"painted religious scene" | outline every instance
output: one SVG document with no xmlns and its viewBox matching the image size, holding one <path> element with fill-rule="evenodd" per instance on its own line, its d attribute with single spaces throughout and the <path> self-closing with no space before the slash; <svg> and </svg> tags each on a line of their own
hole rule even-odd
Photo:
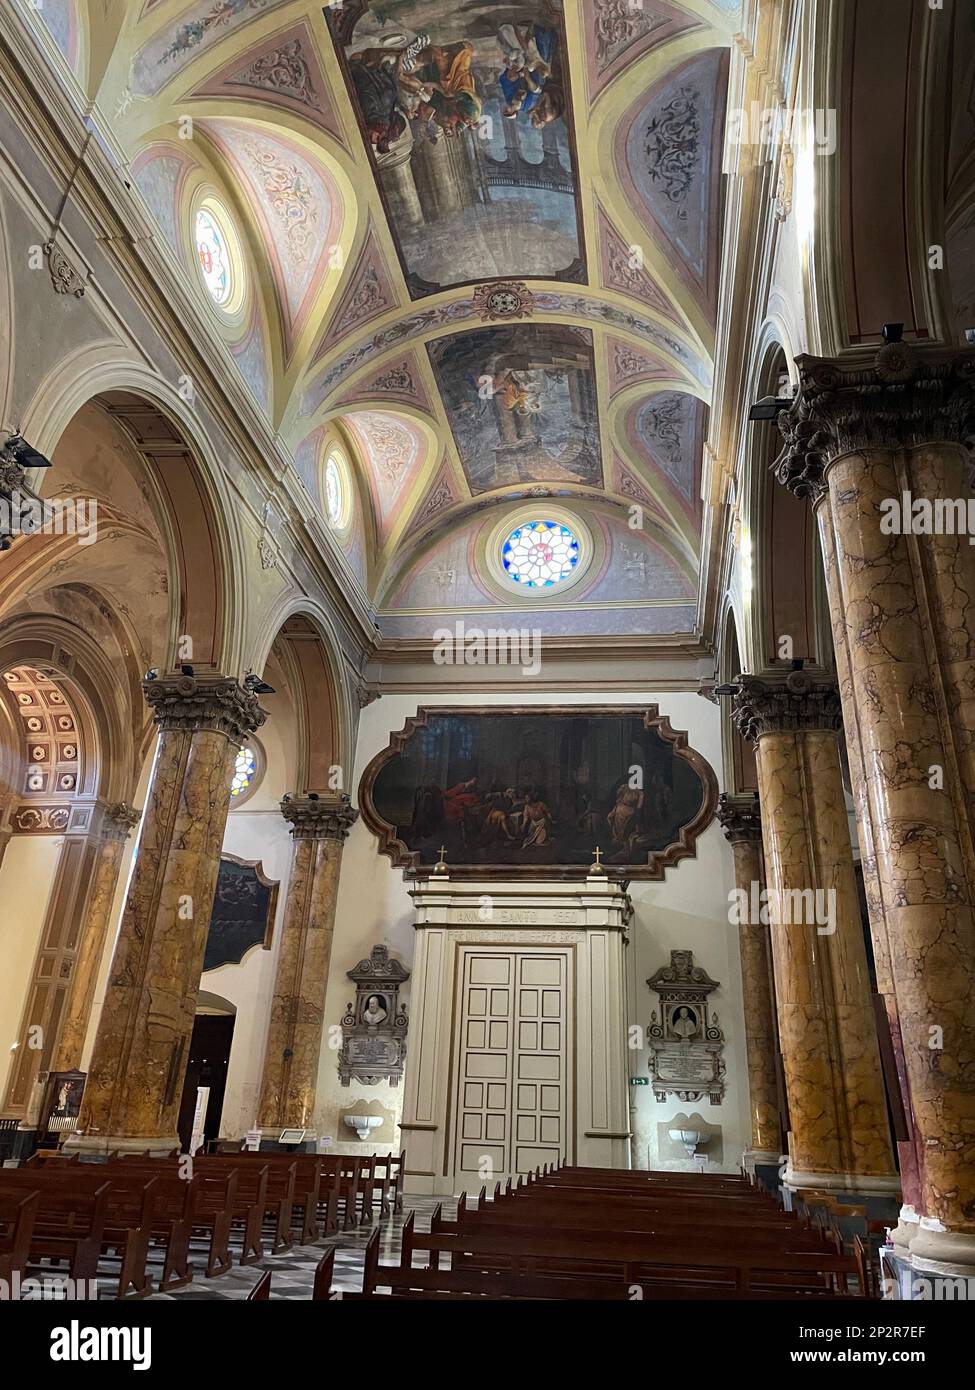
<svg viewBox="0 0 975 1390">
<path fill-rule="evenodd" d="M 598 708 L 592 710 L 514 711 L 422 710 L 366 769 L 359 794 L 363 815 L 394 862 L 424 873 L 442 856 L 451 875 L 482 872 L 477 866 L 505 866 L 517 876 L 584 876 L 591 868 L 595 849 L 607 870 L 623 877 L 660 878 L 665 866 L 693 852 L 694 838 L 712 817 L 715 794 L 711 769 L 658 714 Z"/>
<path fill-rule="evenodd" d="M 350 93 L 371 157 L 412 297 L 416 298 L 448 286 L 508 276 L 583 280 L 584 254 L 578 211 L 576 161 L 572 142 L 570 95 L 561 10 L 547 0 L 525 5 L 484 1 L 446 6 L 439 0 L 393 0 L 380 4 L 356 3 L 324 11 L 342 58 Z"/>
<path fill-rule="evenodd" d="M 458 454 L 473 494 L 512 484 L 559 480 L 603 486 L 592 340 L 589 330 L 559 325 L 520 325 L 484 328 L 445 337 L 428 344 L 429 357 L 444 401 Z"/>
</svg>

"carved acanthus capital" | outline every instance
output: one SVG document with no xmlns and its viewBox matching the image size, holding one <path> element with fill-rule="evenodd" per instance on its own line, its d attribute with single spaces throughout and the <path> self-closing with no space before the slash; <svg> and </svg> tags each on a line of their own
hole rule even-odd
<svg viewBox="0 0 975 1390">
<path fill-rule="evenodd" d="M 359 811 L 351 806 L 350 797 L 344 793 L 333 796 L 307 797 L 286 797 L 280 804 L 281 813 L 290 824 L 293 838 L 317 840 L 330 839 L 344 841 L 359 816 Z"/>
<path fill-rule="evenodd" d="M 762 829 L 760 809 L 757 798 L 753 797 L 736 799 L 731 797 L 726 793 L 722 793 L 719 798 L 716 815 L 727 839 L 731 844 L 747 841 L 762 841 Z"/>
<path fill-rule="evenodd" d="M 153 712 L 154 721 L 161 731 L 214 731 L 223 733 L 238 746 L 266 721 L 267 713 L 259 704 L 256 695 L 233 679 L 218 675 L 192 676 L 177 672 L 160 677 L 155 675 L 143 681 L 144 695 Z"/>
<path fill-rule="evenodd" d="M 800 385 L 790 409 L 779 414 L 778 421 L 786 446 L 772 467 L 778 481 L 798 495 L 818 500 L 826 491 L 826 472 L 833 460 L 847 453 L 872 449 L 898 449 L 944 441 L 965 444 L 975 425 L 975 350 L 952 348 L 923 348 L 899 341 L 882 345 L 871 363 L 860 356 L 848 360 L 818 358 L 806 355 L 796 358 Z"/>
<path fill-rule="evenodd" d="M 836 683 L 827 679 L 811 677 L 795 670 L 780 678 L 757 679 L 745 676 L 739 678 L 740 690 L 733 700 L 732 719 L 742 736 L 756 744 L 763 734 L 806 732 L 821 730 L 838 731 L 842 726 L 841 702 Z"/>
<path fill-rule="evenodd" d="M 114 840 L 125 841 L 134 827 L 138 824 L 141 818 L 141 812 L 124 802 L 120 802 L 108 808 L 104 815 L 102 823 L 102 835 L 107 840 Z"/>
</svg>

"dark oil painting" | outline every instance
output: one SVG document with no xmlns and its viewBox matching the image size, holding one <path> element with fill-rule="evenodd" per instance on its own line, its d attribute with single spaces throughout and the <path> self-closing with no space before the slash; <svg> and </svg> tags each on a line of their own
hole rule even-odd
<svg viewBox="0 0 975 1390">
<path fill-rule="evenodd" d="M 522 708 L 506 712 L 459 709 L 422 710 L 364 772 L 359 801 L 367 824 L 380 836 L 382 849 L 414 873 L 428 872 L 443 852 L 450 873 L 471 876 L 489 866 L 504 867 L 513 877 L 585 876 L 598 846 L 605 868 L 619 878 L 658 878 L 667 865 L 693 853 L 695 837 L 712 818 L 717 789 L 712 769 L 656 711 Z"/>
<path fill-rule="evenodd" d="M 278 883 L 266 880 L 260 865 L 242 862 L 225 855 L 221 857 L 207 941 L 203 970 L 208 971 L 222 965 L 239 963 L 247 951 L 256 945 L 269 946 L 277 899 Z"/>
<path fill-rule="evenodd" d="M 415 298 L 448 286 L 506 277 L 584 280 L 584 259 L 578 209 L 576 159 L 572 141 L 571 104 L 561 8 L 550 0 L 511 4 L 506 0 L 473 0 L 449 5 L 437 0 L 350 0 L 324 11 L 345 71 L 348 88 L 372 161 L 410 291 Z"/>
</svg>

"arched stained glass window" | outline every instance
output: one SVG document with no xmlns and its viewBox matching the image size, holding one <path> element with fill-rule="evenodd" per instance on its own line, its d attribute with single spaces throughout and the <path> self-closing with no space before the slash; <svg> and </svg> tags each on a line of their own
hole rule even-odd
<svg viewBox="0 0 975 1390">
<path fill-rule="evenodd" d="M 234 774 L 231 786 L 231 796 L 235 799 L 244 794 L 250 787 L 254 779 L 256 771 L 256 758 L 253 749 L 244 746 L 239 752 L 236 759 Z"/>
<path fill-rule="evenodd" d="M 522 524 L 511 531 L 502 544 L 502 561 L 506 574 L 514 581 L 529 588 L 546 588 L 555 586 L 568 578 L 578 563 L 580 554 L 579 540 L 567 525 L 557 521 L 534 520 Z"/>
<path fill-rule="evenodd" d="M 325 468 L 325 490 L 326 508 L 329 520 L 333 526 L 341 526 L 345 513 L 345 488 L 341 470 L 337 458 L 333 455 L 328 458 Z"/>
<path fill-rule="evenodd" d="M 206 205 L 197 210 L 195 229 L 197 254 L 204 282 L 215 304 L 222 308 L 228 305 L 234 294 L 234 272 L 233 257 L 224 232 L 213 212 Z"/>
</svg>

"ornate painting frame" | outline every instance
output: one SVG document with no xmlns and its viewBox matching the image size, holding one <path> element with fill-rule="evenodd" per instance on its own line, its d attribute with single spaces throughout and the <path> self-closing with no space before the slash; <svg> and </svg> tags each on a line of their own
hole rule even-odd
<svg viewBox="0 0 975 1390">
<path fill-rule="evenodd" d="M 428 878 L 433 868 L 422 863 L 420 852 L 412 850 L 397 834 L 397 827 L 385 820 L 376 808 L 373 795 L 379 773 L 395 758 L 402 754 L 417 731 L 428 727 L 432 716 L 553 717 L 642 718 L 644 729 L 653 730 L 673 749 L 673 756 L 687 762 L 703 786 L 701 804 L 693 817 L 680 826 L 676 837 L 662 849 L 649 851 L 645 863 L 604 864 L 606 876 L 621 882 L 663 880 L 667 868 L 696 855 L 696 841 L 714 819 L 718 802 L 718 780 L 708 760 L 689 744 L 687 732 L 673 729 L 668 717 L 654 704 L 646 706 L 472 706 L 438 705 L 418 707 L 416 715 L 407 718 L 401 731 L 390 733 L 389 744 L 371 759 L 360 779 L 358 799 L 362 820 L 379 840 L 379 852 L 389 858 L 393 867 L 402 868 L 407 879 Z M 446 870 L 454 880 L 479 880 L 499 877 L 514 880 L 542 880 L 579 881 L 589 876 L 593 866 L 569 864 L 449 863 Z"/>
</svg>

